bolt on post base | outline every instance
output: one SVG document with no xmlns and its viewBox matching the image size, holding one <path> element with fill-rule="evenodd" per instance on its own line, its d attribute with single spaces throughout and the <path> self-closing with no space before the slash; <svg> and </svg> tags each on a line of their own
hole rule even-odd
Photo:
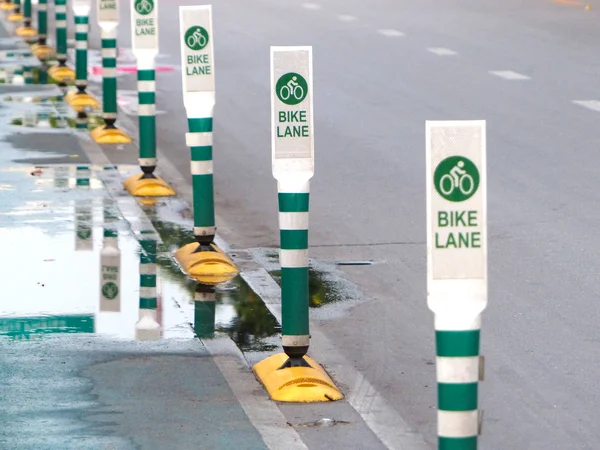
<svg viewBox="0 0 600 450">
<path fill-rule="evenodd" d="M 65 84 L 70 82 L 75 79 L 75 72 L 74 70 L 66 66 L 57 65 L 59 66 L 53 66 L 48 69 L 48 74 L 55 80 L 60 83 L 64 83 Z"/>
<path fill-rule="evenodd" d="M 13 22 L 18 22 L 23 21 L 24 17 L 21 13 L 15 13 L 17 12 L 10 14 L 8 17 L 8 21 Z"/>
<path fill-rule="evenodd" d="M 77 113 L 84 112 L 88 112 L 99 108 L 99 102 L 94 97 L 87 93 L 83 93 L 78 91 L 69 91 L 65 96 L 65 100 Z"/>
<path fill-rule="evenodd" d="M 125 180 L 123 184 L 125 188 L 131 195 L 141 197 L 157 197 L 172 196 L 176 194 L 174 190 L 170 187 L 164 179 L 155 175 L 148 176 L 142 173 L 131 176 L 126 180 Z"/>
<path fill-rule="evenodd" d="M 239 270 L 227 255 L 214 244 L 210 244 L 209 250 L 204 250 L 198 243 L 194 242 L 186 245 L 176 251 L 174 257 L 187 275 L 202 283 L 211 285 L 221 283 L 229 280 L 238 275 Z"/>
<path fill-rule="evenodd" d="M 47 45 L 43 44 L 35 43 L 30 48 L 32 52 L 38 59 L 43 60 L 47 60 L 54 56 L 55 52 L 53 48 Z"/>
<path fill-rule="evenodd" d="M 272 400 L 284 402 L 324 402 L 335 401 L 343 399 L 343 395 L 323 368 L 308 356 L 301 358 L 307 363 L 297 366 L 288 365 L 289 357 L 284 353 L 280 353 L 267 358 L 253 366 L 254 373 L 264 386 Z"/>
<path fill-rule="evenodd" d="M 90 132 L 90 135 L 95 142 L 101 144 L 125 144 L 133 142 L 130 136 L 125 132 L 117 128 L 113 125 L 103 125 L 96 128 Z"/>
</svg>

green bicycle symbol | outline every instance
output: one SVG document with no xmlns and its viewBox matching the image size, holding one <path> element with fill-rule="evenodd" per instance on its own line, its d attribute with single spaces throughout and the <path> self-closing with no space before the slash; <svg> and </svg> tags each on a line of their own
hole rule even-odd
<svg viewBox="0 0 600 450">
<path fill-rule="evenodd" d="M 142 15 L 146 15 L 150 13 L 154 10 L 154 1 L 152 0 L 136 0 L 135 3 L 135 9 L 138 13 Z"/>
<path fill-rule="evenodd" d="M 192 50 L 197 51 L 201 50 L 206 47 L 209 41 L 209 36 L 207 30 L 202 27 L 198 26 L 192 26 L 186 31 L 184 39 L 187 46 Z"/>
<path fill-rule="evenodd" d="M 462 202 L 472 197 L 476 192 L 478 188 L 480 179 L 478 170 L 474 163 L 467 158 L 460 156 L 451 156 L 440 162 L 434 172 L 434 185 L 436 190 L 444 199 L 454 202 Z"/>
<path fill-rule="evenodd" d="M 103 285 L 102 289 L 102 293 L 105 298 L 112 300 L 116 298 L 119 292 L 119 288 L 118 287 L 115 283 L 111 282 L 108 282 Z"/>
<path fill-rule="evenodd" d="M 298 104 L 304 100 L 308 92 L 308 85 L 305 79 L 299 74 L 291 72 L 280 77 L 276 84 L 276 93 L 280 101 L 288 105 L 294 105 Z"/>
</svg>

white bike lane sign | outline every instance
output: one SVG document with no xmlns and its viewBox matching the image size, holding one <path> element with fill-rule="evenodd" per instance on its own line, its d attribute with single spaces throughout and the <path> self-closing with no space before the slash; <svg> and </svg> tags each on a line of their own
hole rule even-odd
<svg viewBox="0 0 600 450">
<path fill-rule="evenodd" d="M 134 13 L 133 30 L 133 45 L 136 50 L 149 50 L 158 51 L 158 37 L 156 20 L 157 20 L 157 0 L 132 0 L 132 7 Z"/>
<path fill-rule="evenodd" d="M 486 229 L 485 135 L 485 121 L 460 121 L 438 122 L 427 122 L 427 136 L 428 212 L 428 247 L 432 264 L 432 279 L 485 279 L 487 270 Z"/>
<path fill-rule="evenodd" d="M 183 67 L 183 89 L 184 93 L 215 91 L 214 68 L 212 29 L 211 5 L 204 5 L 192 7 L 186 7 L 185 13 L 181 15 L 181 35 L 182 40 L 181 47 Z"/>
</svg>

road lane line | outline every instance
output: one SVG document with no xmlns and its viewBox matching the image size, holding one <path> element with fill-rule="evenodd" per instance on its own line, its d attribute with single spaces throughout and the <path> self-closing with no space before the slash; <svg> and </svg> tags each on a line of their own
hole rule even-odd
<svg viewBox="0 0 600 450">
<path fill-rule="evenodd" d="M 321 5 L 313 3 L 305 3 L 302 5 L 304 9 L 311 10 L 319 10 L 321 9 Z"/>
<path fill-rule="evenodd" d="M 600 101 L 596 100 L 574 100 L 573 103 L 591 110 L 598 112 L 600 112 Z"/>
<path fill-rule="evenodd" d="M 507 70 L 503 70 L 505 71 L 489 71 L 490 74 L 495 75 L 501 78 L 508 80 L 527 80 L 531 78 L 527 76 L 513 71 Z"/>
<path fill-rule="evenodd" d="M 355 410 L 382 443 L 390 449 L 407 450 L 425 450 L 429 449 L 422 436 L 409 427 L 407 423 L 365 377 L 337 349 L 325 335 L 317 324 L 311 321 L 310 326 L 311 343 L 310 350 L 311 356 L 325 367 L 337 384 L 347 386 L 349 391 L 346 395 L 346 400 Z M 264 268 L 240 272 L 241 276 L 264 303 L 279 323 L 281 323 L 281 316 L 280 287 Z"/>
<path fill-rule="evenodd" d="M 353 22 L 358 20 L 358 18 L 354 16 L 350 15 L 338 15 L 337 19 L 343 22 Z"/>
<path fill-rule="evenodd" d="M 380 34 L 387 37 L 404 37 L 405 35 L 404 33 L 394 29 L 379 29 L 378 32 Z"/>
<path fill-rule="evenodd" d="M 428 48 L 427 50 L 430 52 L 439 56 L 453 56 L 458 54 L 454 51 L 450 49 L 446 48 L 438 47 L 440 48 Z"/>
</svg>

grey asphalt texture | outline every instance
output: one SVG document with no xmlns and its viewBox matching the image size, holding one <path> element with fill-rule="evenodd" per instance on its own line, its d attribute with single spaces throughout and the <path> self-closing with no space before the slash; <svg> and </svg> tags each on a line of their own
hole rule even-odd
<svg viewBox="0 0 600 450">
<path fill-rule="evenodd" d="M 214 131 L 216 202 L 222 234 L 234 248 L 278 246 L 276 187 L 270 167 L 269 45 L 314 45 L 316 172 L 311 188 L 311 257 L 324 260 L 373 259 L 378 265 L 345 268 L 348 278 L 358 284 L 369 301 L 323 326 L 330 340 L 429 442 L 435 442 L 436 395 L 432 314 L 426 307 L 425 200 L 425 119 L 486 119 L 488 128 L 489 267 L 490 303 L 484 314 L 481 351 L 486 357 L 486 379 L 480 386 L 480 406 L 486 411 L 480 449 L 597 449 L 600 441 L 597 412 L 600 395 L 597 380 L 600 307 L 598 301 L 598 168 L 600 164 L 598 113 L 574 104 L 573 100 L 598 100 L 598 6 L 587 12 L 579 2 L 462 0 L 435 1 L 375 0 L 368 2 L 334 0 L 316 1 L 321 10 L 305 9 L 302 1 L 235 0 L 214 3 L 217 102 Z M 159 145 L 181 173 L 189 173 L 189 151 L 184 142 L 186 127 L 178 71 L 157 75 L 157 106 L 170 114 L 158 121 Z M 175 0 L 161 10 L 161 49 L 166 63 L 179 64 L 177 5 L 196 2 Z M 508 69 L 531 77 L 522 81 L 508 81 L 488 73 Z M 118 44 L 129 47 L 128 17 L 124 7 Z M 454 49 L 459 54 L 442 58 L 426 50 L 432 46 Z M 385 37 L 377 29 L 398 29 L 406 37 Z M 119 86 L 134 89 L 134 75 L 119 80 Z M 357 21 L 338 21 L 340 14 L 356 16 Z"/>
</svg>

